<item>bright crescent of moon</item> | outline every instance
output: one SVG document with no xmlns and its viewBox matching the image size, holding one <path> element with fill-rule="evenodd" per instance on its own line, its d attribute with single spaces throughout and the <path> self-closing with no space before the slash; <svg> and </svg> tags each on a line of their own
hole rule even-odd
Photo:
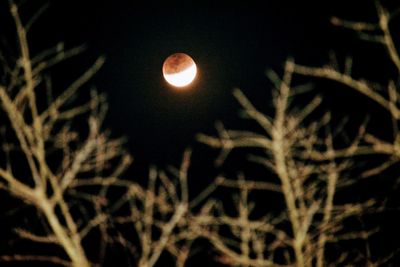
<svg viewBox="0 0 400 267">
<path fill-rule="evenodd" d="M 197 72 L 197 67 L 195 63 L 192 64 L 192 65 L 185 69 L 179 72 L 171 74 L 167 74 L 165 73 L 163 74 L 166 81 L 170 84 L 177 87 L 183 87 L 188 85 L 193 81 L 196 76 Z"/>
</svg>

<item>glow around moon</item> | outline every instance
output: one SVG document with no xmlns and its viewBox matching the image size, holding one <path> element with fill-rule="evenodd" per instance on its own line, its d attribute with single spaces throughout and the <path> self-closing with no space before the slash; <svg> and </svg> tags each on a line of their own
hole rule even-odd
<svg viewBox="0 0 400 267">
<path fill-rule="evenodd" d="M 163 65 L 163 75 L 166 81 L 170 84 L 176 87 L 183 87 L 187 86 L 192 83 L 195 78 L 197 74 L 197 67 L 195 63 L 191 57 L 183 53 L 177 53 L 168 57 L 165 61 Z"/>
</svg>

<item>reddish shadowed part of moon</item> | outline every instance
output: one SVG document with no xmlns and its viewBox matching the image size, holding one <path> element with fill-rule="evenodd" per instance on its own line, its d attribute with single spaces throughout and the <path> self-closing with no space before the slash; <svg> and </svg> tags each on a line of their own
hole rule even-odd
<svg viewBox="0 0 400 267">
<path fill-rule="evenodd" d="M 196 76 L 197 72 L 197 68 L 195 63 L 193 59 L 188 55 L 184 53 L 176 53 L 169 56 L 164 62 L 162 70 L 163 71 L 163 75 L 166 81 L 170 84 L 176 87 L 184 87 L 188 85 L 193 81 Z"/>
</svg>

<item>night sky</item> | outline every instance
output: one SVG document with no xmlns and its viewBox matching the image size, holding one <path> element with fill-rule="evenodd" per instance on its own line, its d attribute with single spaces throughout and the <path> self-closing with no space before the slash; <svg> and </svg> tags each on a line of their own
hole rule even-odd
<svg viewBox="0 0 400 267">
<path fill-rule="evenodd" d="M 110 129 L 114 137 L 123 136 L 127 138 L 127 147 L 134 158 L 134 164 L 127 174 L 144 175 L 150 163 L 162 167 L 179 164 L 183 152 L 188 146 L 193 149 L 194 169 L 201 170 L 193 173 L 192 186 L 199 187 L 212 180 L 221 170 L 214 167 L 213 162 L 219 152 L 196 142 L 196 133 L 216 134 L 215 121 L 221 121 L 229 128 L 261 130 L 255 126 L 239 118 L 239 105 L 232 95 L 232 90 L 239 87 L 260 111 L 268 112 L 272 109 L 271 94 L 272 86 L 265 74 L 269 68 L 281 72 L 286 59 L 290 57 L 302 65 L 320 66 L 329 62 L 330 51 L 337 52 L 339 64 L 348 55 L 354 55 L 354 74 L 368 76 L 378 81 L 387 79 L 394 71 L 385 57 L 385 51 L 374 44 L 363 44 L 351 32 L 333 27 L 330 22 L 332 15 L 354 20 L 375 20 L 374 0 L 341 0 L 309 1 L 269 0 L 262 3 L 247 3 L 217 6 L 217 0 L 214 5 L 196 4 L 185 1 L 159 5 L 155 3 L 150 7 L 132 0 L 94 1 L 60 0 L 51 2 L 48 9 L 36 23 L 29 36 L 33 53 L 62 41 L 68 47 L 86 44 L 87 48 L 84 53 L 51 70 L 56 88 L 63 89 L 90 66 L 100 54 L 106 56 L 106 63 L 93 80 L 83 87 L 79 96 L 86 99 L 88 91 L 94 86 L 100 91 L 107 94 L 110 109 L 103 128 Z M 351 116 L 349 127 L 350 132 L 365 119 L 365 110 L 361 107 L 368 107 L 372 118 L 382 115 L 380 108 L 354 92 L 341 87 L 308 79 L 316 83 L 315 94 L 321 94 L 325 97 L 324 108 L 336 114 L 332 120 L 340 121 L 343 117 Z M 199 72 L 195 82 L 186 90 L 175 90 L 164 81 L 161 70 L 163 62 L 169 55 L 178 52 L 188 53 L 196 62 Z M 26 1 L 23 16 L 31 16 L 45 1 Z M 380 125 L 387 121 L 371 122 L 372 132 L 386 134 Z M 6 11 L 0 11 L 0 23 L 11 22 Z M 12 24 L 9 29 L 2 27 L 0 33 L 12 33 Z M 386 195 L 388 188 L 377 188 L 379 194 Z M 375 68 L 381 65 L 387 63 L 387 68 Z M 395 1 L 386 1 L 390 7 Z M 3 9 L 6 1 L 1 0 Z"/>
<path fill-rule="evenodd" d="M 182 151 L 189 146 L 197 146 L 194 137 L 197 132 L 213 133 L 215 121 L 220 120 L 233 127 L 242 122 L 237 119 L 239 105 L 230 93 L 237 86 L 262 109 L 271 106 L 270 96 L 271 86 L 265 74 L 266 69 L 280 70 L 288 57 L 294 57 L 298 63 L 319 65 L 327 62 L 329 51 L 334 50 L 340 53 L 351 53 L 359 48 L 354 38 L 345 31 L 330 26 L 330 18 L 333 14 L 350 17 L 365 18 L 373 12 L 373 5 L 364 4 L 366 11 L 361 13 L 358 7 L 336 1 L 318 3 L 303 0 L 293 4 L 289 1 L 266 1 L 265 6 L 248 4 L 217 7 L 173 3 L 169 5 L 149 7 L 140 6 L 134 1 L 101 1 L 96 3 L 88 1 L 52 1 L 49 9 L 36 24 L 37 33 L 32 30 L 32 44 L 40 48 L 63 41 L 67 47 L 83 44 L 87 45 L 87 51 L 79 57 L 64 64 L 60 80 L 69 81 L 78 75 L 100 55 L 105 55 L 107 60 L 104 67 L 90 84 L 107 94 L 110 106 L 107 125 L 115 135 L 125 135 L 129 140 L 129 147 L 137 162 L 145 164 L 152 163 L 165 164 L 179 161 Z M 172 90 L 163 79 L 161 69 L 164 58 L 175 52 L 184 52 L 192 56 L 198 65 L 199 73 L 195 83 L 186 91 Z"/>
</svg>

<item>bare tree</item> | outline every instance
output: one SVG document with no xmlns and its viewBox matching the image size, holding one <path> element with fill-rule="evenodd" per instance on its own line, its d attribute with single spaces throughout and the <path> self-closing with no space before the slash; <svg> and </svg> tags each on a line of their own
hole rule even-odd
<svg viewBox="0 0 400 267">
<path fill-rule="evenodd" d="M 354 78 L 351 73 L 353 61 L 351 57 L 347 58 L 343 72 L 337 67 L 331 66 L 311 67 L 295 64 L 294 72 L 301 75 L 326 79 L 342 84 L 355 91 L 369 98 L 387 111 L 393 124 L 388 127 L 393 133 L 393 140 L 382 140 L 378 137 L 370 134 L 365 135 L 364 139 L 373 149 L 374 153 L 388 155 L 391 159 L 386 162 L 372 173 L 380 172 L 398 162 L 399 158 L 399 139 L 398 130 L 400 118 L 400 106 L 398 82 L 400 71 L 400 59 L 398 49 L 395 44 L 393 38 L 390 28 L 390 23 L 398 17 L 399 11 L 390 12 L 383 7 L 378 0 L 376 1 L 377 19 L 376 23 L 359 22 L 343 20 L 339 18 L 335 17 L 331 19 L 333 25 L 354 31 L 361 40 L 378 44 L 383 46 L 387 52 L 387 54 L 396 71 L 396 75 L 383 84 L 368 80 L 367 78 Z"/>
<path fill-rule="evenodd" d="M 248 161 L 265 167 L 262 179 L 254 179 L 241 172 L 236 180 L 222 175 L 197 195 L 190 194 L 188 186 L 191 151 L 185 151 L 180 167 L 166 170 L 151 166 L 145 184 L 121 177 L 132 162 L 132 158 L 123 148 L 124 139 L 111 139 L 110 133 L 101 128 L 107 107 L 104 95 L 91 89 L 89 102 L 77 104 L 73 99 L 104 63 L 104 57 L 97 59 L 91 67 L 62 92 L 54 91 L 48 69 L 83 51 L 85 47 L 78 47 L 67 50 L 60 44 L 31 56 L 27 34 L 37 15 L 26 23 L 20 18 L 17 5 L 9 0 L 10 11 L 14 21 L 18 43 L 18 53 L 15 58 L 0 52 L 1 69 L 0 102 L 2 113 L 1 143 L 4 159 L 0 164 L 0 189 L 31 207 L 43 222 L 41 229 L 14 227 L 14 231 L 22 239 L 50 246 L 40 255 L 9 254 L 0 256 L 3 261 L 45 261 L 64 266 L 83 266 L 103 265 L 110 245 L 128 250 L 135 266 L 152 267 L 166 258 L 177 266 L 182 267 L 186 264 L 196 240 L 206 239 L 217 253 L 217 262 L 233 266 L 321 266 L 350 264 L 376 266 L 388 262 L 394 252 L 378 262 L 372 261 L 367 248 L 364 258 L 345 249 L 333 253 L 335 245 L 359 239 L 364 240 L 379 230 L 344 226 L 348 221 L 382 209 L 373 198 L 352 202 L 337 197 L 341 190 L 354 185 L 362 178 L 371 177 L 398 163 L 400 152 L 398 129 L 400 110 L 397 76 L 382 85 L 351 76 L 352 60 L 348 58 L 344 72 L 330 66 L 310 67 L 297 64 L 291 59 L 287 60 L 282 74 L 270 71 L 268 75 L 274 87 L 273 100 L 273 115 L 262 114 L 241 91 L 236 88 L 234 95 L 241 106 L 243 118 L 252 120 L 262 128 L 261 132 L 226 129 L 221 123 L 217 123 L 218 136 L 198 135 L 198 140 L 222 151 L 216 163 L 221 166 L 234 149 L 252 149 Z M 392 121 L 393 139 L 386 140 L 370 133 L 365 124 L 361 124 L 356 135 L 344 146 L 332 124 L 331 112 L 321 112 L 322 95 L 315 96 L 305 105 L 296 104 L 296 100 L 306 87 L 295 82 L 298 75 L 322 78 L 341 83 L 373 100 L 386 110 Z M 400 59 L 388 25 L 398 13 L 390 13 L 377 3 L 378 22 L 374 24 L 332 19 L 333 24 L 356 31 L 362 39 L 384 45 L 395 68 L 400 74 Z M 271 212 L 253 196 L 262 191 L 282 200 L 283 209 Z M 367 158 L 357 157 L 377 154 L 389 156 L 387 161 L 364 169 L 354 168 L 361 161 L 369 163 Z M 98 257 L 89 258 L 87 241 L 99 240 Z M 233 193 L 233 202 L 212 195 L 216 189 Z"/>
<path fill-rule="evenodd" d="M 79 89 L 86 90 L 85 85 L 105 62 L 103 57 L 98 58 L 93 65 L 54 99 L 51 76 L 45 71 L 69 58 L 79 54 L 84 50 L 83 46 L 65 50 L 62 43 L 41 52 L 34 56 L 30 55 L 27 33 L 33 22 L 43 11 L 46 6 L 40 10 L 31 20 L 24 24 L 21 20 L 16 3 L 10 1 L 9 6 L 15 25 L 18 43 L 18 55 L 14 58 L 4 53 L 0 53 L 2 68 L 3 82 L 0 86 L 0 104 L 8 123 L 2 126 L 2 146 L 5 159 L 0 168 L 0 189 L 4 190 L 14 197 L 33 207 L 44 222 L 38 234 L 30 229 L 14 228 L 15 233 L 21 238 L 33 242 L 53 245 L 62 249 L 65 255 L 54 256 L 53 250 L 43 249 L 43 255 L 30 255 L 14 254 L 1 256 L 2 261 L 45 261 L 59 265 L 84 267 L 98 264 L 102 265 L 105 259 L 108 246 L 121 246 L 130 251 L 136 266 L 149 267 L 156 265 L 163 253 L 169 253 L 179 267 L 184 265 L 189 255 L 191 244 L 197 236 L 189 229 L 188 220 L 190 216 L 189 210 L 200 203 L 215 189 L 212 185 L 196 197 L 189 200 L 187 174 L 190 163 L 191 151 L 186 151 L 180 168 L 170 168 L 169 173 L 155 167 L 150 168 L 147 186 L 120 177 L 132 163 L 132 158 L 123 148 L 124 139 L 111 139 L 109 131 L 101 131 L 101 125 L 106 113 L 107 107 L 105 96 L 94 90 L 90 90 L 90 98 L 87 103 L 74 105 L 73 100 Z M 98 259 L 88 259 L 88 246 L 84 244 L 85 239 L 99 241 Z M 135 235 L 130 235 L 116 227 L 127 225 L 134 230 Z M 92 231 L 100 237 L 90 237 Z M 21 169 L 27 170 L 20 174 Z"/>
<path fill-rule="evenodd" d="M 399 96 L 396 77 L 385 85 L 379 85 L 362 79 L 356 79 L 351 76 L 351 60 L 347 59 L 344 73 L 330 66 L 318 67 L 309 67 L 296 64 L 291 59 L 286 62 L 283 78 L 271 70 L 268 74 L 276 89 L 273 95 L 274 112 L 273 116 L 264 114 L 255 108 L 239 89 L 233 92 L 243 109 L 243 117 L 254 121 L 265 130 L 261 133 L 238 130 L 226 130 L 221 123 L 217 124 L 218 136 L 199 135 L 198 140 L 213 147 L 222 149 L 216 164 L 221 164 L 233 149 L 253 148 L 262 152 L 249 155 L 249 161 L 263 165 L 268 171 L 264 181 L 249 180 L 242 177 L 237 181 L 227 180 L 221 181 L 221 185 L 239 190 L 240 199 L 234 202 L 237 207 L 237 217 L 231 217 L 221 208 L 222 204 L 210 209 L 207 220 L 199 220 L 202 235 L 210 240 L 225 262 L 235 266 L 278 266 L 282 265 L 309 266 L 323 266 L 331 264 L 365 264 L 375 266 L 386 263 L 395 252 L 389 253 L 385 259 L 373 263 L 369 255 L 362 258 L 343 249 L 337 258 L 329 256 L 330 244 L 338 244 L 343 240 L 360 239 L 365 240 L 380 229 L 346 228 L 343 224 L 351 217 L 358 218 L 366 213 L 382 211 L 382 207 L 376 206 L 374 199 L 368 199 L 362 202 L 345 203 L 337 201 L 337 192 L 345 187 L 353 185 L 362 178 L 370 177 L 380 173 L 397 162 L 399 147 L 398 137 L 399 109 Z M 345 148 L 335 145 L 336 131 L 331 130 L 329 111 L 316 120 L 316 110 L 324 99 L 318 95 L 303 107 L 296 106 L 294 100 L 304 87 L 293 85 L 293 78 L 297 74 L 328 79 L 345 85 L 368 97 L 387 110 L 392 119 L 393 140 L 386 141 L 367 132 L 365 124 L 360 125 L 358 133 Z M 379 22 L 375 24 L 347 21 L 336 18 L 332 19 L 333 24 L 354 30 L 365 40 L 379 43 L 384 45 L 393 64 L 400 71 L 399 56 L 390 32 L 389 23 L 398 12 L 391 14 L 377 2 Z M 256 218 L 251 214 L 252 208 L 260 210 L 259 203 L 249 204 L 249 193 L 255 190 L 265 190 L 282 193 L 286 208 L 279 214 L 269 214 L 267 210 L 264 217 Z M 355 173 L 354 165 L 358 160 L 357 155 L 387 155 L 389 159 L 376 166 L 370 165 L 359 173 Z M 231 232 L 221 231 L 228 226 Z M 371 254 L 368 248 L 366 254 Z M 285 227 L 289 222 L 290 228 Z"/>
<path fill-rule="evenodd" d="M 211 225 L 220 223 L 230 227 L 239 240 L 236 248 L 223 240 L 230 240 L 219 235 L 218 226 L 212 231 L 204 231 L 204 235 L 230 260 L 243 266 L 260 266 L 283 265 L 312 266 L 315 262 L 319 267 L 326 264 L 325 251 L 326 243 L 335 242 L 342 238 L 359 238 L 369 233 L 353 231 L 347 234 L 341 226 L 344 220 L 352 216 L 358 216 L 373 206 L 374 200 L 369 200 L 363 203 L 336 204 L 334 200 L 337 189 L 352 183 L 352 178 L 342 174 L 352 166 L 350 158 L 360 146 L 360 141 L 364 134 L 364 127 L 360 127 L 359 134 L 348 148 L 336 151 L 333 142 L 333 133 L 329 131 L 330 114 L 326 113 L 320 120 L 313 121 L 308 126 L 304 122 L 308 115 L 314 111 L 322 101 L 321 97 L 317 96 L 299 112 L 297 108 L 293 112 L 288 104 L 296 89 L 291 90 L 291 81 L 295 65 L 290 59 L 286 64 L 284 76 L 282 80 L 271 74 L 274 83 L 279 85 L 274 97 L 275 113 L 272 119 L 257 110 L 238 89 L 234 93 L 244 110 L 244 116 L 255 121 L 265 130 L 264 134 L 243 131 L 227 130 L 219 126 L 219 137 L 199 135 L 199 140 L 214 147 L 222 148 L 222 155 L 226 155 L 230 150 L 238 148 L 260 148 L 265 156 L 255 155 L 250 156 L 251 160 L 264 166 L 279 178 L 279 183 L 269 182 L 267 176 L 265 181 L 248 181 L 241 179 L 236 182 L 225 180 L 221 185 L 237 187 L 240 193 L 238 204 L 238 218 L 228 218 L 223 212 L 221 217 L 213 217 L 208 221 Z M 251 206 L 248 202 L 249 190 L 266 190 L 282 193 L 286 209 L 276 216 L 267 215 L 255 220 L 251 218 Z M 291 230 L 284 227 L 289 222 Z M 321 135 L 327 130 L 326 136 Z M 276 256 L 283 253 L 284 257 Z M 274 176 L 270 174 L 272 181 Z"/>
<path fill-rule="evenodd" d="M 98 58 L 94 64 L 59 95 L 52 99 L 52 83 L 46 72 L 48 68 L 82 51 L 83 47 L 65 50 L 62 43 L 33 56 L 30 54 L 27 33 L 33 21 L 24 24 L 19 15 L 18 6 L 10 0 L 10 11 L 15 23 L 18 43 L 18 54 L 13 62 L 6 54 L 1 54 L 4 79 L 8 83 L 0 84 L 0 104 L 8 121 L 9 128 L 4 126 L 2 145 L 6 158 L 0 168 L 1 188 L 16 198 L 35 208 L 45 221 L 46 235 L 33 232 L 29 229 L 14 229 L 19 236 L 34 242 L 53 244 L 62 248 L 67 257 L 63 258 L 45 255 L 18 255 L 2 256 L 3 260 L 44 260 L 63 265 L 84 266 L 91 266 L 82 244 L 83 240 L 90 230 L 107 220 L 99 205 L 106 196 L 105 188 L 98 194 L 78 190 L 76 182 L 82 178 L 91 179 L 101 179 L 107 177 L 118 177 L 131 162 L 131 158 L 122 148 L 123 139 L 111 139 L 108 133 L 100 130 L 107 106 L 103 95 L 93 90 L 90 99 L 87 103 L 71 107 L 69 103 L 71 99 L 84 84 L 97 72 L 104 62 L 104 57 Z M 92 210 L 83 215 L 73 203 L 74 198 L 87 200 L 85 204 L 92 204 Z M 87 134 L 77 131 L 85 121 Z M 80 117 L 84 118 L 78 128 L 74 123 Z M 17 170 L 28 170 L 21 174 L 15 174 Z M 46 92 L 48 99 L 47 104 L 42 104 L 46 98 Z"/>
<path fill-rule="evenodd" d="M 119 224 L 123 224 L 132 225 L 135 230 L 137 242 L 140 246 L 129 245 L 134 252 L 136 246 L 140 250 L 132 254 L 136 256 L 138 266 L 143 267 L 153 267 L 159 259 L 162 253 L 167 252 L 171 255 L 177 266 L 184 266 L 189 254 L 191 242 L 194 238 L 188 229 L 187 219 L 189 215 L 189 195 L 187 181 L 187 175 L 190 162 L 190 151 L 186 151 L 180 169 L 171 168 L 171 172 L 174 178 L 170 178 L 166 171 L 158 170 L 153 165 L 150 169 L 147 188 L 143 188 L 137 184 L 132 184 L 120 200 L 115 202 L 113 209 L 119 209 L 123 204 L 128 206 L 128 214 L 115 217 L 115 221 Z M 123 245 L 132 243 L 132 239 L 128 239 L 121 237 L 120 241 Z"/>
</svg>

